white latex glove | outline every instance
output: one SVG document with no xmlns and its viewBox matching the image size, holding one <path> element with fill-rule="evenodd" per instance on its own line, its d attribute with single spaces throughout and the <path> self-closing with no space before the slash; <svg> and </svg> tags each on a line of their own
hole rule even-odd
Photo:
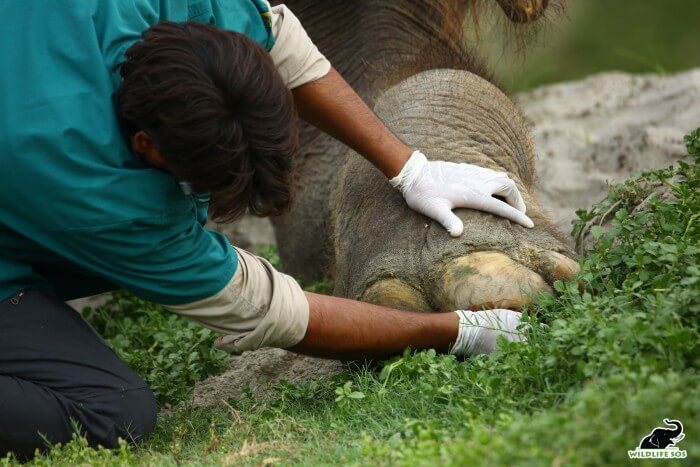
<svg viewBox="0 0 700 467">
<path fill-rule="evenodd" d="M 534 224 L 526 214 L 526 206 L 515 184 L 505 173 L 464 163 L 456 163 L 440 161 L 430 161 L 419 151 L 415 151 L 397 176 L 390 179 L 390 183 L 401 191 L 410 208 L 435 220 L 445 227 L 451 236 L 458 237 L 463 233 L 463 223 L 451 210 L 455 208 L 470 208 L 488 212 L 508 219 L 528 228 L 532 228 Z M 496 195 L 505 198 L 506 203 L 491 196 Z"/>
<path fill-rule="evenodd" d="M 521 313 L 505 309 L 494 309 L 473 312 L 466 310 L 455 310 L 459 317 L 459 329 L 457 339 L 449 353 L 459 356 L 469 356 L 492 353 L 497 348 L 497 336 L 504 335 L 508 341 L 525 341 L 524 335 L 516 329 L 521 319 Z"/>
</svg>

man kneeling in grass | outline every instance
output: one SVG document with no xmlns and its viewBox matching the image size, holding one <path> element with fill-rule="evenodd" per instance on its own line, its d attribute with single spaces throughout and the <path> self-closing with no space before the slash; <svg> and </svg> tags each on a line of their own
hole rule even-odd
<svg viewBox="0 0 700 467">
<path fill-rule="evenodd" d="M 6 72 L 0 83 L 0 325 L 0 456 L 10 452 L 26 457 L 50 443 L 70 441 L 76 423 L 91 445 L 117 447 L 119 437 L 137 442 L 151 434 L 156 422 L 156 405 L 151 391 L 64 301 L 121 287 L 222 333 L 218 346 L 235 354 L 269 345 L 329 358 L 383 357 L 397 354 L 407 347 L 470 355 L 493 351 L 498 334 L 517 341 L 519 313 L 507 310 L 427 314 L 404 312 L 358 302 L 303 292 L 294 279 L 277 271 L 267 261 L 231 246 L 226 238 L 203 227 L 207 216 L 230 221 L 247 210 L 260 216 L 282 213 L 293 200 L 294 159 L 298 148 L 297 113 L 355 149 L 389 177 L 395 177 L 404 195 L 420 200 L 418 211 L 443 223 L 452 235 L 460 235 L 446 200 L 464 199 L 460 207 L 475 207 L 463 193 L 480 193 L 484 189 L 468 164 L 455 165 L 446 184 L 438 177 L 440 161 L 415 165 L 416 152 L 388 131 L 317 50 L 294 15 L 283 6 L 272 8 L 262 0 L 207 1 L 93 0 L 66 3 L 28 0 L 1 3 L 0 14 L 6 20 L 0 32 L 0 65 Z M 520 195 L 512 182 L 497 193 L 512 202 L 497 209 L 512 220 L 531 227 Z M 402 186 L 402 180 L 419 181 Z"/>
</svg>

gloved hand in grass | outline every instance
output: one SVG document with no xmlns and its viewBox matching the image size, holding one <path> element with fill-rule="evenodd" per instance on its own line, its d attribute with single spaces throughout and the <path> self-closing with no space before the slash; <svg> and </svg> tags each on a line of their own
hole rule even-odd
<svg viewBox="0 0 700 467">
<path fill-rule="evenodd" d="M 473 312 L 466 310 L 455 310 L 459 317 L 459 328 L 457 340 L 450 349 L 451 354 L 465 357 L 482 354 L 491 354 L 497 347 L 497 338 L 502 335 L 508 340 L 517 342 L 524 341 L 525 337 L 517 328 L 521 318 L 521 313 L 505 309 L 494 309 Z"/>
</svg>

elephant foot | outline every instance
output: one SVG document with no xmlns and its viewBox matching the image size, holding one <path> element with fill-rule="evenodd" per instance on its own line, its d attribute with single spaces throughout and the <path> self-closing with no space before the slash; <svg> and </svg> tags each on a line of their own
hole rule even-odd
<svg viewBox="0 0 700 467">
<path fill-rule="evenodd" d="M 360 299 L 362 301 L 401 310 L 414 311 L 431 311 L 432 307 L 425 299 L 422 293 L 417 289 L 399 279 L 393 278 L 380 280 L 374 283 L 367 288 Z"/>
<path fill-rule="evenodd" d="M 418 285 L 396 278 L 390 278 L 378 280 L 366 288 L 360 299 L 367 302 L 398 309 L 417 311 L 446 311 L 460 309 L 478 310 L 500 308 L 519 310 L 536 299 L 540 293 L 552 293 L 551 284 L 557 280 L 571 280 L 580 268 L 576 262 L 557 252 L 537 250 L 530 246 L 523 262 L 515 261 L 501 251 L 479 251 L 460 256 L 443 263 L 435 264 L 427 274 L 427 280 Z"/>
<path fill-rule="evenodd" d="M 505 308 L 518 310 L 537 296 L 541 292 L 550 292 L 550 288 L 543 278 L 537 273 L 511 259 L 503 253 L 494 251 L 480 251 L 456 258 L 442 266 L 438 267 L 434 301 L 437 307 L 444 310 L 465 309 L 477 310 L 495 308 Z"/>
</svg>

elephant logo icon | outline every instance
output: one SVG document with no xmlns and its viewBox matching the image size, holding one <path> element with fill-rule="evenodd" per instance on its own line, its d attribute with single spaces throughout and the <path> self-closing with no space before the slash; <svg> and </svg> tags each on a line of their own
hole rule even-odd
<svg viewBox="0 0 700 467">
<path fill-rule="evenodd" d="M 629 458 L 685 458 L 688 452 L 680 449 L 675 445 L 685 438 L 683 425 L 681 421 L 667 418 L 663 420 L 664 424 L 673 428 L 661 427 L 656 427 L 650 433 L 643 437 L 636 449 L 628 451 Z"/>
<path fill-rule="evenodd" d="M 682 423 L 677 420 L 664 419 L 665 424 L 674 427 L 671 429 L 658 427 L 642 439 L 639 445 L 639 449 L 664 449 L 674 447 L 676 443 L 680 442 L 685 436 Z"/>
</svg>

